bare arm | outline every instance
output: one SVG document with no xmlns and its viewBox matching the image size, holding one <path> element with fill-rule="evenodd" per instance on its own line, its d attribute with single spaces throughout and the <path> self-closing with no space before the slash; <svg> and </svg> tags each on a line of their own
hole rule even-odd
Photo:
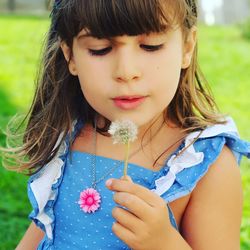
<svg viewBox="0 0 250 250">
<path fill-rule="evenodd" d="M 221 154 L 215 163 L 210 168 L 208 172 L 201 180 L 193 192 L 188 206 L 182 221 L 182 234 L 187 241 L 194 250 L 219 250 L 223 249 L 232 250 L 240 250 L 240 228 L 242 212 L 242 204 L 243 202 L 240 172 L 235 159 L 230 150 L 225 146 Z"/>
<path fill-rule="evenodd" d="M 22 239 L 16 248 L 16 250 L 33 250 L 37 249 L 39 243 L 42 239 L 44 236 L 44 232 L 39 228 L 32 222 L 26 232 Z"/>
</svg>

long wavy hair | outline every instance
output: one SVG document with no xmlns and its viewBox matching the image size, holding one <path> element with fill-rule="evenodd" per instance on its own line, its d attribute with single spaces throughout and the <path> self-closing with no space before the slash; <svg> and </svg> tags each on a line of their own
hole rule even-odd
<svg viewBox="0 0 250 250">
<path fill-rule="evenodd" d="M 85 99 L 81 89 L 78 77 L 71 75 L 68 68 L 68 64 L 64 57 L 60 44 L 63 40 L 72 49 L 73 40 L 82 29 L 88 30 L 93 37 L 100 38 L 107 38 L 124 35 L 132 36 L 152 32 L 161 32 L 178 24 L 181 28 L 185 37 L 193 26 L 197 25 L 197 4 L 195 0 L 76 0 L 62 0 L 55 3 L 51 16 L 51 25 L 48 32 L 41 65 L 37 80 L 36 89 L 32 104 L 27 115 L 20 124 L 24 125 L 24 133 L 19 132 L 23 126 L 19 126 L 15 131 L 7 130 L 8 149 L 4 149 L 4 165 L 9 169 L 30 174 L 38 170 L 52 159 L 57 152 L 61 143 L 72 128 L 73 121 L 81 118 L 84 122 L 93 123 L 96 113 Z M 179 127 L 188 132 L 202 129 L 209 125 L 221 122 L 221 118 L 197 62 L 197 47 L 196 45 L 191 64 L 188 68 L 181 71 L 179 86 L 173 99 L 165 111 L 165 120 L 169 119 Z M 105 133 L 111 122 L 106 120 L 105 126 L 98 130 Z M 13 145 L 19 134 L 22 139 L 20 145 Z M 61 140 L 56 144 L 61 133 Z"/>
</svg>

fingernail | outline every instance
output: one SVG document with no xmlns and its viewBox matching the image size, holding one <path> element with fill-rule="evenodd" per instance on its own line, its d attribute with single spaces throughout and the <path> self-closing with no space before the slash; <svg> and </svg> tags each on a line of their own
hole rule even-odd
<svg viewBox="0 0 250 250">
<path fill-rule="evenodd" d="M 110 179 L 106 181 L 106 186 L 111 186 L 112 182 L 112 179 Z"/>
</svg>

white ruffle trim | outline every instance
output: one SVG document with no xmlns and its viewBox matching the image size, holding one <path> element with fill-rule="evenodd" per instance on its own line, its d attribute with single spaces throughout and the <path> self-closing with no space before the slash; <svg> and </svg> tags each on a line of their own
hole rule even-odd
<svg viewBox="0 0 250 250">
<path fill-rule="evenodd" d="M 52 227 L 53 219 L 50 215 L 53 215 L 53 211 L 45 211 L 48 201 L 53 201 L 56 199 L 57 189 L 53 190 L 53 185 L 57 183 L 59 178 L 62 176 L 62 172 L 64 163 L 60 157 L 66 153 L 67 149 L 67 144 L 65 139 L 59 148 L 58 152 L 55 156 L 49 163 L 44 166 L 38 174 L 38 177 L 33 180 L 30 184 L 31 191 L 32 191 L 38 207 L 38 211 L 34 218 L 39 221 L 43 224 L 45 228 L 46 234 L 49 239 L 53 239 L 53 231 Z M 61 133 L 54 147 L 54 149 L 62 142 L 63 133 Z M 76 119 L 72 124 L 72 132 L 73 134 L 77 123 Z"/>
<path fill-rule="evenodd" d="M 179 155 L 174 155 L 168 160 L 167 165 L 169 168 L 167 175 L 163 176 L 155 181 L 156 188 L 151 190 L 160 196 L 166 192 L 172 186 L 176 179 L 176 175 L 185 169 L 195 166 L 199 164 L 203 161 L 204 157 L 203 152 L 196 152 L 193 144 L 191 144 L 200 133 L 200 130 L 195 132 L 191 133 L 186 137 L 185 142 L 185 147 L 188 147 L 184 152 Z M 211 126 L 205 129 L 199 137 L 200 138 L 207 138 L 216 136 L 220 134 L 225 134 L 229 133 L 232 134 L 237 135 L 238 133 L 236 126 L 232 118 L 228 117 L 225 124 L 220 124 Z"/>
<path fill-rule="evenodd" d="M 159 196 L 166 192 L 173 184 L 176 178 L 176 175 L 183 170 L 194 166 L 197 165 L 203 161 L 204 157 L 204 156 L 203 152 L 195 152 L 193 146 L 188 147 L 183 153 L 178 156 L 179 155 L 173 155 L 166 164 L 169 166 L 169 170 L 166 176 L 163 176 L 155 181 L 156 189 L 151 190 L 153 191 L 159 195 Z"/>
<path fill-rule="evenodd" d="M 238 131 L 236 126 L 232 118 L 231 117 L 227 117 L 226 122 L 226 124 L 218 124 L 211 126 L 207 127 L 202 133 L 199 137 L 200 138 L 208 138 L 213 137 L 220 134 L 226 134 L 228 133 L 233 134 L 231 133 L 238 135 Z M 200 131 L 196 131 L 196 132 L 191 133 L 186 137 L 186 141 L 191 142 L 200 134 Z"/>
<path fill-rule="evenodd" d="M 52 225 L 53 220 L 45 210 L 46 204 L 50 201 L 55 200 L 56 196 L 55 190 L 52 189 L 52 187 L 58 180 L 62 174 L 62 167 L 64 163 L 59 157 L 66 152 L 67 148 L 65 140 L 60 147 L 56 155 L 49 163 L 44 166 L 39 174 L 39 177 L 35 179 L 30 183 L 30 187 L 37 203 L 38 208 L 38 212 L 34 218 L 39 221 L 44 225 L 46 233 L 49 239 L 53 239 Z M 62 133 L 58 139 L 56 144 L 54 148 L 58 146 L 62 138 Z"/>
</svg>

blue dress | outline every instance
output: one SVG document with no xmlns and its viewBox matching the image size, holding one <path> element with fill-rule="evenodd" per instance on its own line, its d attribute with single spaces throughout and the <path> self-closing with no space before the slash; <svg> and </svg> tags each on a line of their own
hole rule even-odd
<svg viewBox="0 0 250 250">
<path fill-rule="evenodd" d="M 97 189 L 101 195 L 101 206 L 95 213 L 87 214 L 82 211 L 78 203 L 80 193 L 85 189 L 91 187 L 92 179 L 91 168 L 92 154 L 77 151 L 69 152 L 69 138 L 66 138 L 54 159 L 45 166 L 37 173 L 30 177 L 28 184 L 28 193 L 33 209 L 29 216 L 45 233 L 43 240 L 39 243 L 38 250 L 57 249 L 63 250 L 68 249 L 74 250 L 83 249 L 97 250 L 116 249 L 131 249 L 118 238 L 113 233 L 111 229 L 114 220 L 111 214 L 112 209 L 116 206 L 112 198 L 114 193 L 105 187 L 105 181 L 110 178 L 119 178 L 122 176 L 123 166 L 120 161 L 100 156 L 96 156 L 96 174 L 98 179 L 106 174 L 110 169 L 115 168 L 115 170 L 102 181 L 97 184 Z M 198 131 L 189 134 L 175 152 L 166 160 L 165 165 L 161 170 L 156 172 L 139 166 L 134 164 L 129 164 L 129 170 L 128 174 L 132 177 L 133 181 L 151 190 L 163 198 L 166 202 L 166 207 L 169 211 L 169 219 L 173 227 L 178 230 L 173 213 L 167 204 L 192 192 L 198 182 L 207 172 L 209 168 L 217 159 L 222 149 L 226 145 L 231 149 L 239 164 L 242 154 L 250 158 L 250 143 L 239 139 L 236 127 L 230 117 L 226 125 L 215 125 L 207 128 L 201 133 Z M 72 134 L 76 136 L 82 125 L 81 123 L 77 123 Z M 178 155 L 185 146 L 187 148 L 182 154 Z M 193 144 L 194 139 L 197 139 Z"/>
</svg>

